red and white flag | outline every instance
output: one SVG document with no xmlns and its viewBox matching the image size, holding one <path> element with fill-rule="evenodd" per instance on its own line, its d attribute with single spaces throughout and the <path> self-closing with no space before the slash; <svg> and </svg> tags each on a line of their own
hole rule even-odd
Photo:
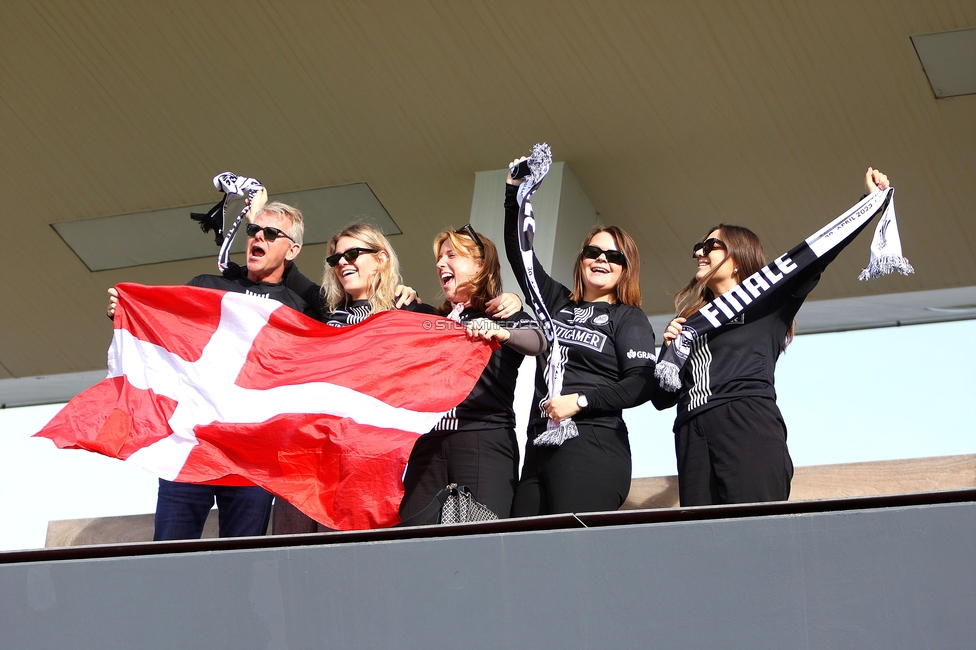
<svg viewBox="0 0 976 650">
<path fill-rule="evenodd" d="M 232 485 L 258 484 L 328 527 L 346 530 L 385 527 L 398 523 L 397 510 L 403 493 L 402 476 L 413 442 L 470 393 L 494 349 L 489 344 L 469 341 L 462 328 L 445 326 L 446 319 L 394 310 L 378 314 L 357 325 L 337 328 L 319 323 L 273 300 L 236 293 L 190 287 L 153 287 L 120 283 L 108 378 L 74 398 L 37 436 L 50 438 L 61 448 L 80 448 L 122 459 L 171 481 Z"/>
</svg>

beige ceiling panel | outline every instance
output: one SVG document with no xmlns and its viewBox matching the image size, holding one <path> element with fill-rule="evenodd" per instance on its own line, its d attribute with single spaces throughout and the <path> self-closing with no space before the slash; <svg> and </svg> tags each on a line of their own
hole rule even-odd
<svg viewBox="0 0 976 650">
<path fill-rule="evenodd" d="M 965 29 L 929 34 L 913 35 L 911 38 L 936 97 L 941 98 L 972 94 L 976 94 L 976 29 Z"/>
<path fill-rule="evenodd" d="M 213 205 L 200 205 L 56 223 L 51 226 L 91 272 L 204 257 L 215 257 L 218 249 L 213 235 L 202 236 L 195 223 L 188 218 L 190 213 L 207 213 Z M 310 217 L 304 229 L 304 243 L 308 245 L 327 243 L 333 234 L 354 221 L 370 222 L 387 235 L 395 235 L 401 232 L 379 201 L 364 182 L 344 186 L 270 195 L 269 200 L 279 201 L 295 207 Z M 243 199 L 229 202 L 224 220 L 224 227 L 229 229 L 243 208 Z M 243 252 L 245 239 L 242 227 L 236 235 L 230 252 Z"/>
<path fill-rule="evenodd" d="M 826 273 L 814 298 L 824 300 L 976 286 L 976 255 L 946 255 L 947 241 L 968 250 L 976 244 L 976 95 L 935 100 L 909 36 L 976 27 L 976 4 L 966 1 L 761 2 L 671 1 L 596 2 L 277 2 L 129 3 L 11 2 L 0 25 L 0 189 L 13 207 L 1 218 L 21 235 L 7 259 L 17 290 L 0 317 L 0 363 L 13 377 L 90 370 L 105 361 L 104 287 L 116 281 L 179 282 L 212 268 L 212 259 L 91 273 L 47 225 L 214 201 L 208 179 L 226 169 L 259 178 L 275 193 L 366 182 L 404 233 L 394 238 L 406 279 L 432 301 L 438 293 L 429 250 L 430 238 L 443 226 L 463 224 L 470 210 L 475 171 L 497 169 L 539 140 L 551 142 L 557 160 L 567 162 L 601 218 L 633 232 L 646 262 L 642 283 L 647 313 L 665 313 L 672 293 L 692 275 L 687 246 L 718 221 L 745 224 L 761 235 L 771 256 L 787 249 L 856 202 L 868 164 L 886 170 L 897 188 L 901 236 L 918 275 L 865 284 L 854 279 L 866 260 L 867 237 L 851 246 Z M 319 269 L 321 253 L 314 246 L 303 253 L 303 268 Z"/>
</svg>

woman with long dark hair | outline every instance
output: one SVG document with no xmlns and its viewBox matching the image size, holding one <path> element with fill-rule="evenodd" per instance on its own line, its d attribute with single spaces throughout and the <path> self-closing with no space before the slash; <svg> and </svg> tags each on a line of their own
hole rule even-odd
<svg viewBox="0 0 976 650">
<path fill-rule="evenodd" d="M 544 336 L 527 313 L 519 311 L 502 320 L 491 319 L 486 311 L 486 304 L 501 295 L 501 271 L 497 249 L 491 241 L 468 225 L 460 230 L 447 230 L 437 235 L 433 245 L 436 266 L 446 300 L 438 312 L 466 327 L 471 337 L 497 341 L 501 345 L 493 353 L 478 382 L 465 400 L 445 416 L 434 430 L 420 437 L 413 447 L 404 478 L 405 493 L 400 509 L 401 520 L 406 520 L 421 512 L 445 486 L 451 483 L 468 486 L 476 499 L 502 518 L 509 517 L 518 477 L 519 452 L 515 432 L 514 396 L 518 369 L 526 355 L 539 355 L 545 348 Z"/>
<path fill-rule="evenodd" d="M 631 455 L 627 428 L 621 410 L 639 405 L 648 399 L 654 380 L 654 334 L 641 305 L 639 252 L 632 238 L 618 226 L 594 227 L 584 238 L 576 258 L 572 289 L 561 284 L 547 274 L 536 258 L 533 271 L 546 307 L 553 319 L 561 353 L 557 363 L 562 365 L 563 381 L 561 395 L 549 395 L 546 374 L 549 370 L 548 360 L 538 362 L 533 412 L 530 419 L 523 471 L 513 506 L 513 516 L 528 516 L 554 513 L 617 510 L 628 496 L 631 479 Z M 517 188 L 521 182 L 508 175 L 505 197 L 505 240 L 507 256 L 525 293 L 530 292 L 519 247 Z M 571 418 L 579 434 L 558 444 L 535 444 L 551 422 L 558 423 Z"/>
<path fill-rule="evenodd" d="M 652 401 L 659 410 L 678 404 L 674 430 L 681 506 L 787 500 L 794 468 L 787 446 L 787 427 L 775 401 L 775 362 L 793 338 L 794 318 L 807 295 L 818 284 L 822 271 L 842 249 L 838 248 L 787 280 L 788 284 L 760 303 L 761 307 L 713 332 L 695 337 L 681 373 L 681 389 L 675 393 L 657 390 Z M 668 325 L 663 337 L 665 345 L 671 345 L 680 334 L 687 318 L 768 264 L 760 239 L 750 229 L 721 223 L 709 230 L 705 238 L 693 246 L 692 254 L 698 269 L 690 282 L 675 295 L 676 318 Z M 889 186 L 886 175 L 869 168 L 864 181 L 868 193 Z"/>
</svg>

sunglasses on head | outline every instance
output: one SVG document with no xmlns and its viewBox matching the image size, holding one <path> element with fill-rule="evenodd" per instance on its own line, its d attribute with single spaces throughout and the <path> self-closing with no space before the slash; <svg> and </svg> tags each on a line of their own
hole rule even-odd
<svg viewBox="0 0 976 650">
<path fill-rule="evenodd" d="M 588 245 L 583 248 L 581 255 L 582 257 L 595 260 L 603 255 L 608 263 L 612 263 L 620 265 L 626 265 L 626 259 L 624 254 L 616 250 L 604 250 L 596 246 Z"/>
<path fill-rule="evenodd" d="M 713 249 L 727 250 L 725 243 L 716 238 L 709 238 L 705 240 L 697 243 L 693 247 L 692 257 L 696 258 L 700 255 L 708 255 Z"/>
<path fill-rule="evenodd" d="M 379 252 L 379 251 L 372 249 L 355 247 L 346 250 L 342 253 L 336 253 L 327 257 L 326 261 L 329 266 L 333 267 L 337 266 L 343 257 L 347 262 L 353 262 L 358 258 L 360 254 L 366 253 L 373 254 Z"/>
<path fill-rule="evenodd" d="M 459 229 L 455 230 L 455 234 L 462 234 L 467 236 L 474 241 L 474 242 L 481 250 L 484 254 L 485 245 L 470 223 L 469 223 Z"/>
<path fill-rule="evenodd" d="M 262 227 L 257 224 L 248 223 L 245 230 L 248 237 L 256 237 L 258 233 L 263 231 L 265 240 L 269 242 L 274 242 L 280 235 L 294 242 L 294 239 L 282 230 L 270 226 Z"/>
</svg>

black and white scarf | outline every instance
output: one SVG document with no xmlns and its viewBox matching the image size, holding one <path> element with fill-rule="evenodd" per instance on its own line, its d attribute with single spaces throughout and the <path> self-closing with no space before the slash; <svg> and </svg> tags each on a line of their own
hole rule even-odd
<svg viewBox="0 0 976 650">
<path fill-rule="evenodd" d="M 668 346 L 663 346 L 654 372 L 662 388 L 672 393 L 681 387 L 680 372 L 689 355 L 692 344 L 698 337 L 717 330 L 742 314 L 747 315 L 782 283 L 808 267 L 829 252 L 844 248 L 863 230 L 878 213 L 883 213 L 876 230 L 871 249 L 871 263 L 862 272 L 858 279 L 868 280 L 897 271 L 905 276 L 915 271 L 903 256 L 896 223 L 893 197 L 894 188 L 873 192 L 829 224 L 728 291 L 705 305 L 684 323 L 679 337 Z"/>
<path fill-rule="evenodd" d="M 191 213 L 190 218 L 197 221 L 204 233 L 214 231 L 216 243 L 221 246 L 218 258 L 218 268 L 222 273 L 230 266 L 230 250 L 232 242 L 242 220 L 250 208 L 251 202 L 256 192 L 263 188 L 262 184 L 256 179 L 238 176 L 230 172 L 224 172 L 214 177 L 213 182 L 216 189 L 224 192 L 223 198 L 219 201 L 206 213 Z M 226 207 L 229 201 L 234 197 L 246 195 L 245 205 L 229 229 L 224 233 L 223 225 L 225 221 Z"/>
<path fill-rule="evenodd" d="M 546 306 L 535 277 L 533 244 L 536 227 L 531 201 L 531 197 L 539 187 L 547 174 L 552 162 L 551 147 L 546 143 L 540 143 L 533 146 L 531 155 L 527 161 L 530 172 L 519 188 L 517 195 L 519 210 L 518 218 L 519 246 L 524 268 L 526 285 L 529 290 L 527 298 L 537 317 L 549 345 L 548 366 L 545 373 L 548 393 L 540 402 L 539 407 L 543 411 L 543 403 L 561 394 L 566 357 L 556 336 L 552 318 Z M 548 420 L 546 431 L 535 438 L 534 445 L 560 445 L 567 440 L 579 436 L 577 426 L 570 417 L 557 423 Z M 513 167 L 512 174 L 517 172 Z"/>
</svg>

